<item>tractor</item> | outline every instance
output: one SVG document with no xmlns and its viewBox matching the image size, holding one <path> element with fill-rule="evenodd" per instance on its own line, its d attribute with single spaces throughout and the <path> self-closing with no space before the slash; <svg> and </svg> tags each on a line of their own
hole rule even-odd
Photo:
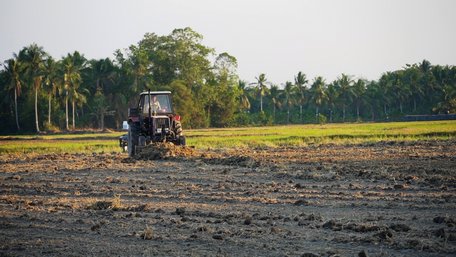
<svg viewBox="0 0 456 257">
<path fill-rule="evenodd" d="M 144 147 L 152 143 L 161 142 L 170 142 L 176 145 L 180 145 L 184 146 L 186 144 L 186 140 L 182 130 L 181 117 L 173 112 L 171 95 L 171 91 L 147 91 L 141 93 L 137 106 L 128 109 L 128 134 L 120 138 L 120 142 L 121 146 L 125 147 L 125 143 L 129 156 L 131 157 L 135 156 Z M 126 142 L 121 142 L 126 140 Z"/>
</svg>

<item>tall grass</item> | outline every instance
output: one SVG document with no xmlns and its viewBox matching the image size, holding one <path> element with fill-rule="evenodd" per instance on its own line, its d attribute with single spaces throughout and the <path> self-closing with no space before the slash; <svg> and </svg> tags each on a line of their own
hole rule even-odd
<svg viewBox="0 0 456 257">
<path fill-rule="evenodd" d="M 301 125 L 279 126 L 211 129 L 186 130 L 187 144 L 199 148 L 224 148 L 247 147 L 259 147 L 266 146 L 270 147 L 287 146 L 303 146 L 315 144 L 350 144 L 367 143 L 383 141 L 437 140 L 446 140 L 456 138 L 456 121 L 434 121 L 430 122 L 406 122 L 384 123 L 366 123 L 311 125 Z M 118 145 L 118 137 L 126 132 L 115 132 L 113 133 L 45 135 L 41 136 L 6 136 L 0 137 L 0 154 L 11 153 L 19 154 L 36 153 L 61 153 L 65 152 L 72 153 L 113 152 L 122 151 Z"/>
</svg>

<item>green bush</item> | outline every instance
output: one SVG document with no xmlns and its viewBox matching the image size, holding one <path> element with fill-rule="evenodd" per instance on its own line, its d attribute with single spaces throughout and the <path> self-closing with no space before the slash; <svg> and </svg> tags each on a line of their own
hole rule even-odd
<svg viewBox="0 0 456 257">
<path fill-rule="evenodd" d="M 319 115 L 318 113 L 317 120 L 319 124 L 326 124 L 327 122 L 327 117 L 324 115 L 320 113 Z"/>
</svg>

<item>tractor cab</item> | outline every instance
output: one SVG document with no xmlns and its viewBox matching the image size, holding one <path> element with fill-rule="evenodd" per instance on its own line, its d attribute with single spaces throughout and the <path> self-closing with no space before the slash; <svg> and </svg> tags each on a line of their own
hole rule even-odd
<svg viewBox="0 0 456 257">
<path fill-rule="evenodd" d="M 138 105 L 138 107 L 141 111 L 143 115 L 148 115 L 150 110 L 151 115 L 164 114 L 173 114 L 170 97 L 171 92 L 167 91 L 157 91 L 155 92 L 144 92 L 140 94 L 140 99 Z"/>
</svg>

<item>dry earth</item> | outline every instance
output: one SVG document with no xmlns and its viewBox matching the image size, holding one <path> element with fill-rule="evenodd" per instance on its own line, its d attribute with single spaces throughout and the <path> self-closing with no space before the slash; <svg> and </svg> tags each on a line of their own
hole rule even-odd
<svg viewBox="0 0 456 257">
<path fill-rule="evenodd" d="M 370 145 L 294 147 L 226 150 L 183 149 L 163 146 L 145 150 L 137 159 L 131 159 L 120 153 L 102 154 L 57 154 L 26 156 L 0 155 L 0 256 L 440 256 L 456 256 L 456 141 L 431 141 L 414 143 L 384 142 Z"/>
</svg>

